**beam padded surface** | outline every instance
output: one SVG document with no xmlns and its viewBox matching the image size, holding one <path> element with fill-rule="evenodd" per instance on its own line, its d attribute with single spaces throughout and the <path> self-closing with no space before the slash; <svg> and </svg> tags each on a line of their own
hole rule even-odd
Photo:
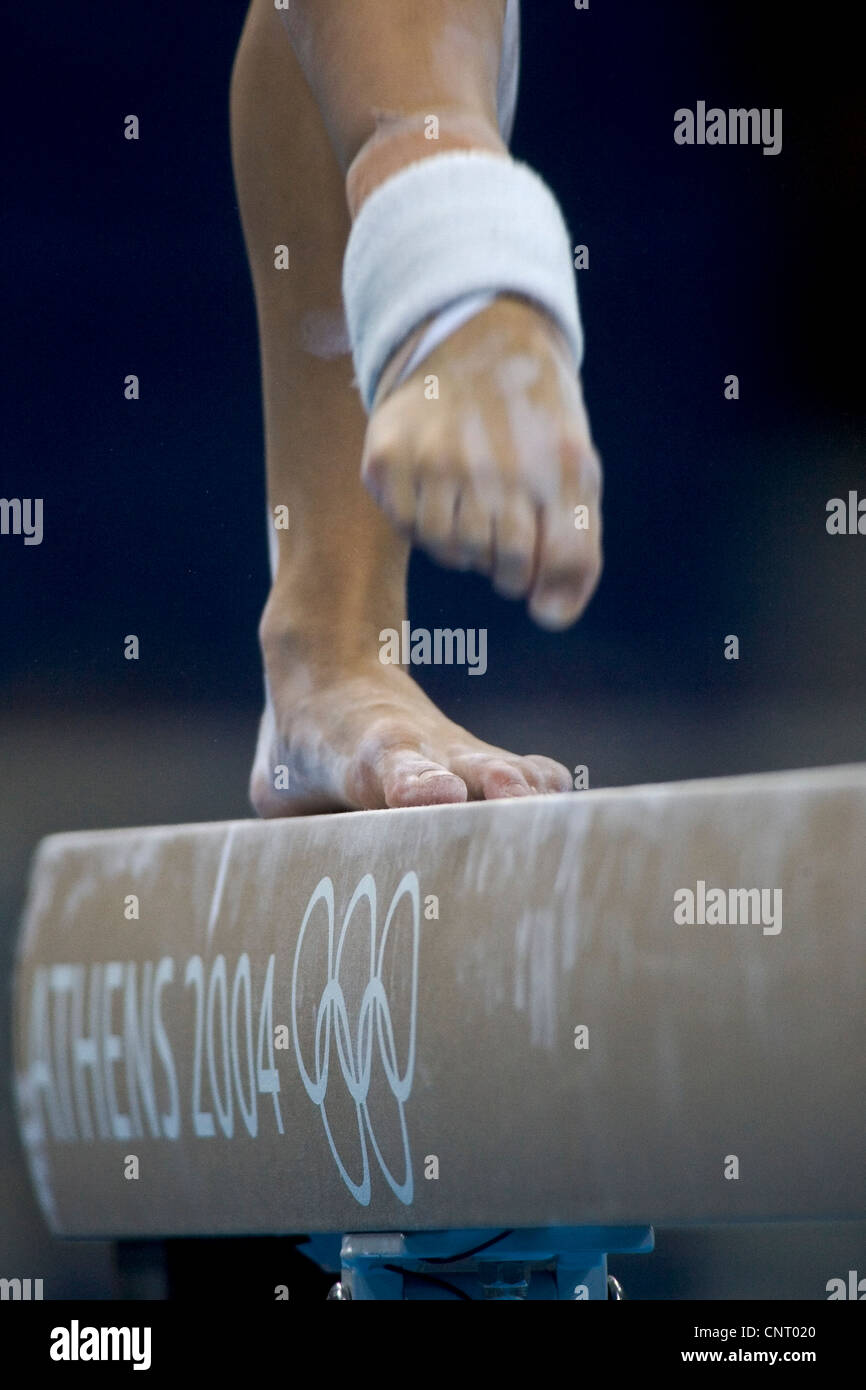
<svg viewBox="0 0 866 1390">
<path fill-rule="evenodd" d="M 36 1188 L 52 1230 L 68 1235 L 220 1234 L 862 1217 L 866 1211 L 866 911 L 866 765 L 456 806 L 51 836 L 38 847 L 20 942 L 16 987 L 16 1071 L 20 1121 Z"/>
</svg>

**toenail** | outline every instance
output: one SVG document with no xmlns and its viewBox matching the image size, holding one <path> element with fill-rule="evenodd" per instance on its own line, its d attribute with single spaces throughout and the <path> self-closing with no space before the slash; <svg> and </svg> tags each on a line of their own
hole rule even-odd
<svg viewBox="0 0 866 1390">
<path fill-rule="evenodd" d="M 575 618 L 579 610 L 578 597 L 573 589 L 565 590 L 543 590 L 537 593 L 531 601 L 531 612 L 539 623 L 557 628 L 570 624 Z"/>
</svg>

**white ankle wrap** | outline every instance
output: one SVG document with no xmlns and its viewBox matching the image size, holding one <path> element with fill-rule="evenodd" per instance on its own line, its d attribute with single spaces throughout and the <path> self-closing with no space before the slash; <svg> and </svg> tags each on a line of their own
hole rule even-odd
<svg viewBox="0 0 866 1390">
<path fill-rule="evenodd" d="M 370 411 L 381 373 L 394 352 L 419 323 L 457 300 L 479 292 L 520 294 L 538 303 L 558 323 L 572 351 L 576 371 L 582 363 L 583 346 L 570 239 L 559 205 L 544 181 L 526 165 L 482 151 L 456 151 L 421 159 L 388 178 L 365 200 L 351 230 L 343 266 L 343 295 L 357 381 L 366 408 Z"/>
</svg>

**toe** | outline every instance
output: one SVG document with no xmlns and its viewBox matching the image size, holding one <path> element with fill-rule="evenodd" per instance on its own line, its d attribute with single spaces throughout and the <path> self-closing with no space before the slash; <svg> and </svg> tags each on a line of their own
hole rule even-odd
<svg viewBox="0 0 866 1390">
<path fill-rule="evenodd" d="M 410 749 L 392 749 L 382 758 L 381 779 L 385 805 L 390 808 L 465 802 L 469 796 L 464 780 L 443 766 Z"/>
<path fill-rule="evenodd" d="M 551 759 L 540 755 L 528 755 L 521 760 L 527 779 L 538 792 L 562 793 L 574 790 L 572 776 L 566 767 Z"/>
<path fill-rule="evenodd" d="M 590 525 L 588 530 L 576 529 L 574 508 L 568 505 L 556 504 L 544 508 L 541 513 L 538 570 L 529 598 L 529 613 L 540 626 L 556 631 L 570 626 L 584 609 L 596 585 L 600 570 L 598 542 L 597 512 L 595 508 L 589 508 Z"/>
<path fill-rule="evenodd" d="M 491 511 L 474 488 L 468 487 L 460 495 L 456 513 L 452 554 L 455 567 L 462 569 L 469 569 L 485 574 L 490 574 L 493 557 L 493 524 Z"/>
<path fill-rule="evenodd" d="M 527 796 L 533 794 L 533 789 L 518 766 L 504 761 L 486 760 L 481 769 L 479 778 L 485 799 L 496 799 Z"/>
<path fill-rule="evenodd" d="M 442 550 L 450 548 L 454 530 L 454 522 L 458 496 L 458 488 L 456 482 L 449 478 L 432 475 L 424 475 L 421 480 L 417 511 L 416 534 L 418 542 L 426 547 Z"/>
<path fill-rule="evenodd" d="M 525 596 L 531 585 L 534 571 L 537 537 L 537 510 L 525 494 L 515 494 L 506 501 L 495 519 L 495 539 L 493 565 L 491 575 L 493 586 L 503 597 L 516 598 Z"/>
<path fill-rule="evenodd" d="M 464 780 L 471 797 L 475 799 L 498 799 L 531 795 L 534 790 L 521 769 L 519 760 L 496 756 L 491 749 L 488 753 L 468 753 L 454 760 L 454 767 Z"/>
</svg>

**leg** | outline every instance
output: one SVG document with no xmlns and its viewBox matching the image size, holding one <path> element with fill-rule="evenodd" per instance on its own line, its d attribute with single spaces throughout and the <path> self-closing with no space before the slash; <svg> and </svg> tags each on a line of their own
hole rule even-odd
<svg viewBox="0 0 866 1390">
<path fill-rule="evenodd" d="M 404 619 L 408 547 L 369 498 L 358 475 L 367 420 L 352 382 L 351 360 L 339 344 L 342 260 L 349 228 L 343 177 L 317 106 L 270 0 L 253 0 L 239 47 L 231 89 L 232 146 L 237 190 L 255 290 L 261 346 L 269 504 L 290 507 L 290 530 L 269 533 L 277 545 L 273 583 L 260 626 L 268 696 L 252 778 L 252 800 L 260 814 L 275 815 L 350 807 L 376 807 L 567 789 L 567 770 L 543 758 L 519 759 L 483 744 L 443 717 L 402 669 L 379 663 L 379 633 Z M 274 246 L 283 242 L 291 247 L 291 270 L 274 269 Z M 290 792 L 274 789 L 274 766 L 290 767 Z"/>
<path fill-rule="evenodd" d="M 486 572 L 505 596 L 528 598 L 531 615 L 545 627 L 560 628 L 574 623 L 594 590 L 601 568 L 600 471 L 578 380 L 556 327 L 539 308 L 506 294 L 447 339 L 402 383 L 397 378 L 418 333 L 396 354 L 374 401 L 364 449 L 364 485 L 400 531 L 444 564 Z M 496 100 L 505 0 L 405 0 L 397 7 L 370 0 L 294 0 L 285 22 L 295 51 L 312 88 L 346 179 L 349 203 L 355 216 L 377 185 L 412 161 L 466 147 L 508 156 L 497 126 Z M 442 129 L 435 143 L 425 138 L 418 112 L 442 113 Z M 432 408 L 423 391 L 428 373 L 439 377 L 439 404 Z M 577 506 L 587 507 L 589 525 L 576 529 Z"/>
</svg>

